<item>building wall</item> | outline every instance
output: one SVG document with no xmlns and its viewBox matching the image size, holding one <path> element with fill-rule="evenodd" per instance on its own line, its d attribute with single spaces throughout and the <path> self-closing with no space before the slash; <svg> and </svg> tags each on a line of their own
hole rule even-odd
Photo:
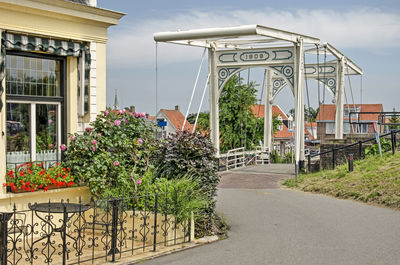
<svg viewBox="0 0 400 265">
<path fill-rule="evenodd" d="M 157 123 L 157 119 L 165 119 L 163 120 L 167 121 L 167 126 L 165 128 L 166 136 L 170 135 L 171 134 L 176 132 L 176 128 L 175 127 L 172 123 L 167 117 L 164 112 L 160 111 L 159 112 L 156 117 L 154 121 Z"/>
<path fill-rule="evenodd" d="M 69 2 L 57 0 L 50 1 L 8 0 L 4 0 L 0 2 L 0 30 L 4 30 L 19 33 L 25 35 L 67 40 L 78 42 L 84 42 L 90 44 L 91 58 L 90 86 L 89 105 L 90 103 L 89 113 L 83 117 L 78 117 L 78 104 L 77 89 L 78 85 L 77 68 L 77 58 L 71 57 L 67 57 L 67 81 L 66 86 L 67 110 L 67 134 L 82 131 L 87 124 L 94 119 L 98 113 L 106 108 L 106 52 L 107 30 L 109 26 L 117 24 L 119 19 L 123 14 L 111 11 L 102 10 L 97 8 L 77 5 Z M 5 182 L 4 178 L 6 171 L 6 122 L 5 99 L 5 90 L 2 95 L 3 108 L 0 114 L 0 186 Z M 5 189 L 0 187 L 0 196 L 5 193 Z M 5 81 L 2 86 L 5 87 Z M 94 5 L 96 1 L 92 1 Z"/>
</svg>

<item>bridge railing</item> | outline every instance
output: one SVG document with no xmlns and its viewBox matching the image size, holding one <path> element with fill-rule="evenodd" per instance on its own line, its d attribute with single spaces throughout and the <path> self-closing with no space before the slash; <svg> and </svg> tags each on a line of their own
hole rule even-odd
<svg viewBox="0 0 400 265">
<path fill-rule="evenodd" d="M 344 163 L 347 161 L 347 157 L 350 156 L 355 158 L 362 159 L 365 155 L 364 151 L 363 144 L 369 143 L 372 144 L 376 142 L 376 137 L 371 138 L 353 143 L 348 145 L 336 147 L 326 150 L 322 150 L 318 153 L 314 154 L 310 153 L 306 156 L 308 161 L 307 168 L 308 172 L 312 172 L 312 158 L 317 157 L 321 158 L 322 155 L 330 155 L 330 159 L 331 169 L 335 169 L 336 165 Z M 397 134 L 400 134 L 400 130 L 393 130 L 388 133 L 383 134 L 378 137 L 381 138 L 385 138 L 390 139 L 390 144 L 391 146 L 390 151 L 394 154 L 398 145 L 397 140 Z M 345 153 L 346 159 L 338 159 L 339 152 Z"/>
<path fill-rule="evenodd" d="M 243 147 L 233 149 L 229 150 L 226 154 L 221 154 L 218 159 L 218 171 L 227 171 L 231 169 L 238 168 L 250 165 L 255 165 L 260 164 L 269 163 L 269 154 L 268 149 L 265 149 L 257 145 L 256 150 L 249 150 L 245 151 Z"/>
<path fill-rule="evenodd" d="M 226 155 L 226 171 L 233 168 L 244 167 L 245 165 L 245 156 L 244 147 L 239 147 L 241 148 L 237 148 L 229 150 Z"/>
</svg>

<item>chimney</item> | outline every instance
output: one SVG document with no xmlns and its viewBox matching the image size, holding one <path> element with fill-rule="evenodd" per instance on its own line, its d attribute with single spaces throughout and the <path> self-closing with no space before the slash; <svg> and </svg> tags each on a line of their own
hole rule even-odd
<svg viewBox="0 0 400 265">
<path fill-rule="evenodd" d="M 135 106 L 130 106 L 129 108 L 131 113 L 135 113 Z"/>
<path fill-rule="evenodd" d="M 175 108 L 175 110 L 179 111 L 179 105 L 176 105 Z"/>
</svg>

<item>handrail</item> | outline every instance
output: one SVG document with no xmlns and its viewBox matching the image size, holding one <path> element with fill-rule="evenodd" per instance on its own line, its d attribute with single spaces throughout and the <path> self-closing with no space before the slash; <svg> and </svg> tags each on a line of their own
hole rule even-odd
<svg viewBox="0 0 400 265">
<path fill-rule="evenodd" d="M 237 148 L 229 150 L 228 151 L 226 155 L 226 170 L 227 172 L 230 168 L 230 162 L 234 162 L 231 164 L 235 166 L 233 167 L 236 168 L 241 164 L 242 167 L 245 166 L 245 160 L 244 147 L 239 147 L 241 148 Z M 233 157 L 233 159 L 228 159 L 231 157 Z"/>
<path fill-rule="evenodd" d="M 376 141 L 376 139 L 375 137 L 364 140 L 359 140 L 358 142 L 350 144 L 343 146 L 337 147 L 333 147 L 332 149 L 317 153 L 318 154 L 311 154 L 311 153 L 307 155 L 308 157 L 308 166 L 310 172 L 311 170 L 311 164 L 310 164 L 312 156 L 313 157 L 320 156 L 329 153 L 335 153 L 335 151 L 349 148 L 357 145 L 361 146 L 364 142 L 365 143 L 372 141 Z M 400 129 L 396 130 L 393 130 L 388 133 L 387 133 L 380 135 L 379 134 L 379 138 L 385 137 L 391 135 L 391 136 L 393 139 L 393 135 L 395 135 L 398 133 L 400 133 Z M 392 145 L 395 144 L 396 141 L 392 139 L 392 141 Z"/>
</svg>

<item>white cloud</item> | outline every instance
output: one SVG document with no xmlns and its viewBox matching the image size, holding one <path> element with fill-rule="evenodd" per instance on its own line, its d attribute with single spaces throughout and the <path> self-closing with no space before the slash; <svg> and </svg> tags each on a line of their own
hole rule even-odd
<svg viewBox="0 0 400 265">
<path fill-rule="evenodd" d="M 320 38 L 322 42 L 329 42 L 339 49 L 351 48 L 372 49 L 400 47 L 400 15 L 371 8 L 365 8 L 356 10 L 339 11 L 316 9 L 304 9 L 291 12 L 271 9 L 235 11 L 200 11 L 196 10 L 188 11 L 183 14 L 174 14 L 167 18 L 146 20 L 129 26 L 125 25 L 111 34 L 109 44 L 109 64 L 112 68 L 131 66 L 142 67 L 155 65 L 155 44 L 153 38 L 153 33 L 163 31 L 191 29 L 237 25 L 258 24 L 296 32 Z M 203 49 L 197 48 L 191 48 L 170 44 L 160 44 L 159 49 L 160 64 L 189 60 L 199 60 Z"/>
</svg>

